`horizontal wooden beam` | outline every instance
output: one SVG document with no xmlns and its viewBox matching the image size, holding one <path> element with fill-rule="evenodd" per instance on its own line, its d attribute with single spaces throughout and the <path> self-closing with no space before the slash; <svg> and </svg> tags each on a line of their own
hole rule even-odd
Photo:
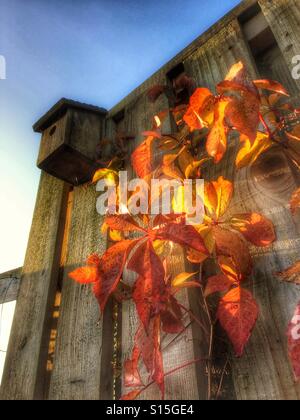
<svg viewBox="0 0 300 420">
<path fill-rule="evenodd" d="M 19 268 L 0 274 L 0 304 L 2 304 L 10 302 L 17 300 L 20 284 L 21 272 L 22 268 Z"/>
</svg>

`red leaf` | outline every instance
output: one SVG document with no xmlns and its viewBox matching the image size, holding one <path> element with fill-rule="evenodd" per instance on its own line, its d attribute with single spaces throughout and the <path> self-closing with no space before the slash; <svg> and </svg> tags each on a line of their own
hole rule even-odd
<svg viewBox="0 0 300 420">
<path fill-rule="evenodd" d="M 243 93 L 242 99 L 232 98 L 230 102 L 226 108 L 226 116 L 231 125 L 241 133 L 248 137 L 252 143 L 256 139 L 259 122 L 260 103 L 256 96 L 251 93 Z"/>
<path fill-rule="evenodd" d="M 207 297 L 215 293 L 228 291 L 233 284 L 234 284 L 226 275 L 220 274 L 215 276 L 211 277 L 207 280 L 207 285 L 205 291 L 205 297 Z"/>
<path fill-rule="evenodd" d="M 134 400 L 139 396 L 142 391 L 143 390 L 135 390 L 128 393 L 129 394 L 124 395 L 119 399 L 121 400 Z"/>
<path fill-rule="evenodd" d="M 146 330 L 148 331 L 150 318 L 153 313 L 159 313 L 164 306 L 163 299 L 166 299 L 165 271 L 161 260 L 156 253 L 151 242 L 146 240 L 135 252 L 128 263 L 127 268 L 137 273 L 139 277 L 135 285 L 133 296 L 137 309 L 138 314 Z"/>
<path fill-rule="evenodd" d="M 140 351 L 136 346 L 133 350 L 132 358 L 129 360 L 125 361 L 124 366 L 124 381 L 125 387 L 139 387 L 143 386 L 140 375 L 138 369 L 138 364 L 140 356 Z"/>
<path fill-rule="evenodd" d="M 239 234 L 235 232 L 217 226 L 213 228 L 213 233 L 216 243 L 216 249 L 217 255 L 222 256 L 226 256 L 232 258 L 235 265 L 242 275 L 246 277 L 251 273 L 252 269 L 252 261 L 249 250 L 247 244 Z"/>
<path fill-rule="evenodd" d="M 106 253 L 102 256 L 101 261 L 99 265 L 99 280 L 95 284 L 94 289 L 94 293 L 99 303 L 100 307 L 103 313 L 106 304 L 109 297 L 115 290 L 119 282 L 122 275 L 127 256 L 138 241 L 139 240 L 126 240 L 117 243 L 106 251 Z"/>
<path fill-rule="evenodd" d="M 230 222 L 232 227 L 242 233 L 245 238 L 254 245 L 258 247 L 266 247 L 272 244 L 276 240 L 276 236 L 273 223 L 268 219 L 262 215 L 255 213 L 250 214 L 244 214 L 236 215 L 232 218 Z"/>
<path fill-rule="evenodd" d="M 233 344 L 236 355 L 240 357 L 244 353 L 244 348 L 249 339 L 256 322 L 258 315 L 258 306 L 251 293 L 244 289 L 237 287 L 224 296 L 220 301 L 217 315 L 222 327 L 223 327 Z"/>
<path fill-rule="evenodd" d="M 193 226 L 185 224 L 182 220 L 180 223 L 169 223 L 165 226 L 157 230 L 156 235 L 156 239 L 167 240 L 178 244 L 182 246 L 191 248 L 202 253 L 202 254 L 209 255 L 209 253 L 206 247 L 203 239 Z"/>
<path fill-rule="evenodd" d="M 167 306 L 167 309 L 161 313 L 161 317 L 162 327 L 163 331 L 169 334 L 177 334 L 184 330 L 184 326 L 181 319 L 182 317 L 182 312 L 180 307 L 178 303 L 174 297 L 170 296 Z"/>
<path fill-rule="evenodd" d="M 287 334 L 288 336 L 288 351 L 292 366 L 294 371 L 295 378 L 298 382 L 300 379 L 300 302 L 295 311 L 294 316 L 289 325 Z"/>
<path fill-rule="evenodd" d="M 81 284 L 86 284 L 95 283 L 97 282 L 99 278 L 98 269 L 96 266 L 84 266 L 86 267 L 81 267 L 77 269 L 70 273 L 69 272 L 69 277 Z"/>
<path fill-rule="evenodd" d="M 150 375 L 150 378 L 157 383 L 161 391 L 163 398 L 164 396 L 164 379 L 163 360 L 161 351 L 160 340 L 160 316 L 156 316 L 151 319 L 148 331 L 148 334 L 143 327 L 140 327 L 137 332 L 135 339 L 136 346 L 140 349 L 142 358 L 146 367 L 146 368 Z"/>
<path fill-rule="evenodd" d="M 154 163 L 152 147 L 152 144 L 154 140 L 154 137 L 150 136 L 138 147 L 136 149 L 132 154 L 131 159 L 132 165 L 138 177 L 143 178 L 152 173 L 155 168 Z"/>
<path fill-rule="evenodd" d="M 290 96 L 285 88 L 279 83 L 275 81 L 271 80 L 256 80 L 253 82 L 256 87 L 260 89 L 263 89 L 278 93 L 282 95 L 289 96 Z"/>
<path fill-rule="evenodd" d="M 114 215 L 108 216 L 105 218 L 105 222 L 108 226 L 111 229 L 123 232 L 131 232 L 136 231 L 145 232 L 145 230 L 139 226 L 137 222 L 133 219 L 133 217 L 128 214 L 120 215 Z"/>
</svg>

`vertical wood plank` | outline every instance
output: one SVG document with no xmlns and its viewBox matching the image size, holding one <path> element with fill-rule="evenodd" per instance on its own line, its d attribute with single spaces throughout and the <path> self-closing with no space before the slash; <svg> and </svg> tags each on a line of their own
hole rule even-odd
<svg viewBox="0 0 300 420">
<path fill-rule="evenodd" d="M 259 0 L 259 4 L 272 31 L 282 52 L 288 66 L 291 72 L 295 64 L 291 63 L 294 56 L 300 55 L 300 9 L 298 0 Z M 295 81 L 295 86 L 299 91 L 293 94 L 299 93 L 300 87 L 299 79 Z"/>
<path fill-rule="evenodd" d="M 37 377 L 37 373 L 44 357 L 44 353 L 47 346 L 44 342 L 47 332 L 47 327 L 56 289 L 59 268 L 60 244 L 63 228 L 67 188 L 63 182 L 54 178 L 42 172 L 26 257 L 21 278 L 21 285 L 7 355 L 1 388 L 1 399 L 28 400 L 39 398 L 41 394 L 40 383 L 42 378 Z"/>
<path fill-rule="evenodd" d="M 83 186 L 74 189 L 74 198 L 68 248 L 62 290 L 62 298 L 58 326 L 54 364 L 50 385 L 49 400 L 96 400 L 100 398 L 100 391 L 101 359 L 102 348 L 105 344 L 105 336 L 102 342 L 102 321 L 99 321 L 99 310 L 97 302 L 92 293 L 90 286 L 79 285 L 68 278 L 68 273 L 78 267 L 84 265 L 87 257 L 93 253 L 103 254 L 106 249 L 106 237 L 101 235 L 100 228 L 103 218 L 96 212 L 96 199 L 98 195 L 95 186 Z"/>
</svg>

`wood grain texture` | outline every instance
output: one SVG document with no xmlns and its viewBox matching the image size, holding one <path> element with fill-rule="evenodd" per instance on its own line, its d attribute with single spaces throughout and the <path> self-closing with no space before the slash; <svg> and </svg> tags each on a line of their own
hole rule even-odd
<svg viewBox="0 0 300 420">
<path fill-rule="evenodd" d="M 68 273 L 76 268 L 85 264 L 85 260 L 90 254 L 95 253 L 102 255 L 106 248 L 106 237 L 101 236 L 100 229 L 102 218 L 96 211 L 96 201 L 97 195 L 95 186 L 83 186 L 74 189 L 74 198 L 67 253 L 63 279 L 62 296 L 58 326 L 54 362 L 54 367 L 51 378 L 49 400 L 82 400 L 89 399 L 96 400 L 100 398 L 100 371 L 102 347 L 105 346 L 105 336 L 102 343 L 102 321 L 98 323 L 100 314 L 97 302 L 92 293 L 90 286 L 78 285 L 68 277 Z"/>
<path fill-rule="evenodd" d="M 259 0 L 259 3 L 273 33 L 282 52 L 288 66 L 291 72 L 295 64 L 292 63 L 293 57 L 300 54 L 300 8 L 298 0 Z M 300 83 L 299 80 L 295 82 L 295 88 L 300 89 Z"/>
<path fill-rule="evenodd" d="M 6 303 L 17 300 L 19 290 L 20 286 L 20 280 L 22 267 L 17 269 L 7 272 L 0 275 L 0 304 Z"/>
<path fill-rule="evenodd" d="M 47 326 L 56 288 L 59 264 L 59 253 L 61 237 L 61 228 L 64 218 L 64 208 L 66 197 L 66 188 L 64 183 L 42 172 L 41 179 L 26 256 L 21 278 L 21 284 L 7 355 L 1 388 L 1 399 L 28 400 L 38 397 L 40 383 L 37 374 L 45 348 L 45 331 Z"/>
</svg>

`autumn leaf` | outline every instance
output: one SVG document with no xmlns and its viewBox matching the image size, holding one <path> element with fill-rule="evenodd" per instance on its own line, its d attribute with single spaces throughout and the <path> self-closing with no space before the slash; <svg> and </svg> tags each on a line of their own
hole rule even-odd
<svg viewBox="0 0 300 420">
<path fill-rule="evenodd" d="M 173 296 L 169 296 L 165 309 L 160 313 L 161 317 L 162 329 L 165 333 L 170 334 L 178 334 L 183 331 L 184 327 L 182 320 L 182 312 L 180 306 L 177 301 Z"/>
<path fill-rule="evenodd" d="M 154 163 L 152 146 L 153 146 L 154 137 L 150 136 L 139 146 L 136 149 L 132 154 L 131 161 L 133 168 L 138 176 L 143 179 L 148 175 L 152 173 L 155 168 Z"/>
<path fill-rule="evenodd" d="M 98 267 L 94 266 L 84 266 L 86 267 L 81 267 L 77 269 L 70 273 L 69 272 L 69 277 L 76 281 L 77 283 L 84 284 L 96 283 L 98 280 L 99 276 L 98 271 Z"/>
<path fill-rule="evenodd" d="M 221 177 L 216 181 L 211 182 L 205 184 L 205 189 L 204 202 L 205 206 L 211 215 L 218 221 L 222 215 L 223 216 L 227 209 L 232 198 L 233 192 L 233 183 Z"/>
<path fill-rule="evenodd" d="M 233 345 L 235 352 L 238 357 L 242 356 L 245 346 L 249 339 L 258 317 L 258 305 L 250 292 L 240 287 L 237 287 L 225 295 L 221 300 L 219 304 L 217 316 L 223 329 L 224 329 Z"/>
<path fill-rule="evenodd" d="M 293 369 L 296 381 L 300 381 L 300 302 L 296 308 L 296 309 L 293 317 L 288 327 L 287 335 L 288 337 L 288 350 L 289 356 Z"/>
<path fill-rule="evenodd" d="M 227 119 L 232 127 L 249 138 L 250 142 L 252 142 L 256 139 L 259 122 L 260 103 L 256 96 L 251 93 L 243 92 L 242 93 L 241 99 L 235 98 L 232 97 L 226 108 L 225 113 Z"/>
<path fill-rule="evenodd" d="M 242 90 L 251 94 L 258 99 L 259 98 L 259 94 L 257 89 L 253 82 L 250 78 L 246 67 L 242 61 L 240 61 L 233 65 L 230 70 L 225 79 L 225 84 L 227 82 L 231 82 L 230 89 L 237 90 Z M 222 83 L 217 86 L 217 89 L 220 93 L 220 86 Z"/>
<path fill-rule="evenodd" d="M 134 390 L 132 391 L 127 394 L 123 395 L 120 399 L 121 400 L 134 400 L 141 394 L 142 390 Z"/>
<path fill-rule="evenodd" d="M 258 89 L 262 89 L 274 92 L 282 95 L 289 96 L 289 95 L 286 89 L 279 83 L 275 81 L 271 80 L 256 80 L 252 82 L 254 83 L 254 84 Z"/>
<path fill-rule="evenodd" d="M 245 137 L 241 138 L 243 142 L 243 145 L 238 154 L 236 160 L 236 164 L 237 170 L 253 164 L 257 160 L 259 156 L 270 148 L 273 144 L 271 140 L 267 134 L 260 132 L 259 131 L 253 144 L 251 141 Z"/>
<path fill-rule="evenodd" d="M 139 387 L 143 386 L 143 385 L 138 368 L 138 364 L 140 356 L 140 351 L 139 349 L 136 345 L 133 350 L 131 359 L 125 361 L 124 366 L 124 383 L 125 387 Z"/>
<path fill-rule="evenodd" d="M 243 238 L 236 232 L 217 226 L 213 228 L 213 234 L 215 239 L 216 245 L 216 251 L 218 256 L 224 256 L 232 258 L 235 265 L 241 274 L 243 276 L 247 277 L 251 273 L 252 269 L 252 261 L 249 250 L 247 244 Z"/>
<path fill-rule="evenodd" d="M 214 104 L 214 97 L 208 88 L 197 88 L 190 99 L 190 106 L 187 111 L 183 118 L 183 119 L 189 127 L 191 131 L 198 130 L 203 128 L 208 125 L 212 124 L 213 120 L 213 116 L 214 110 L 213 106 Z"/>
<path fill-rule="evenodd" d="M 102 179 L 106 179 L 109 186 L 110 185 L 116 185 L 118 180 L 118 173 L 111 169 L 105 168 L 100 168 L 102 169 L 98 169 L 95 173 L 92 180 L 92 183 L 96 183 L 100 180 Z"/>
<path fill-rule="evenodd" d="M 164 398 L 164 377 L 163 360 L 162 356 L 161 347 L 160 316 L 158 315 L 151 319 L 147 332 L 146 333 L 145 329 L 141 326 L 138 330 L 135 337 L 135 344 L 140 350 L 142 359 L 144 363 L 146 368 L 150 375 L 150 379 L 157 383 L 160 389 L 162 394 L 162 398 Z"/>
<path fill-rule="evenodd" d="M 182 246 L 192 248 L 201 253 L 206 255 L 210 255 L 201 236 L 194 227 L 185 223 L 185 221 L 181 221 L 180 223 L 169 223 L 165 226 L 162 227 L 155 232 L 156 239 L 167 240 L 178 244 Z"/>
<path fill-rule="evenodd" d="M 258 247 L 266 247 L 272 244 L 276 240 L 276 236 L 273 223 L 268 219 L 260 214 L 254 213 L 245 214 L 235 215 L 230 221 L 231 227 L 235 229 L 241 233 L 246 239 L 248 241 Z"/>
<path fill-rule="evenodd" d="M 228 128 L 225 122 L 225 111 L 229 101 L 224 99 L 219 101 L 215 106 L 214 117 L 214 123 L 212 128 L 208 136 L 206 144 L 206 148 L 208 155 L 214 158 L 215 163 L 219 163 L 222 159 L 226 151 L 227 147 L 227 138 Z"/>
<path fill-rule="evenodd" d="M 108 249 L 102 257 L 99 266 L 99 277 L 96 283 L 95 283 L 93 291 L 99 303 L 102 312 L 103 312 L 108 299 L 113 292 L 116 288 L 121 278 L 126 261 L 127 256 L 132 249 L 138 242 L 138 240 L 125 240 L 117 243 Z"/>
<path fill-rule="evenodd" d="M 291 199 L 290 202 L 290 208 L 293 215 L 295 215 L 297 211 L 300 207 L 300 189 L 297 189 L 293 194 Z"/>
<path fill-rule="evenodd" d="M 293 283 L 300 285 L 300 260 L 293 265 L 287 269 L 282 272 L 276 274 L 282 280 L 286 282 Z"/>
<path fill-rule="evenodd" d="M 127 268 L 132 271 L 136 272 L 139 276 L 135 284 L 133 295 L 139 317 L 146 331 L 148 330 L 151 314 L 160 312 L 161 299 L 166 298 L 165 271 L 162 262 L 156 253 L 151 242 L 146 240 L 135 252 L 128 263 Z"/>
<path fill-rule="evenodd" d="M 205 289 L 204 296 L 207 297 L 218 292 L 225 292 L 229 290 L 232 286 L 234 284 L 227 276 L 223 274 L 219 274 L 211 277 L 207 280 L 207 284 Z"/>
<path fill-rule="evenodd" d="M 197 273 L 198 272 L 191 273 L 183 272 L 179 274 L 172 280 L 172 287 L 177 288 L 195 287 L 199 287 L 200 286 L 198 282 L 194 281 L 186 281 L 188 280 L 192 277 L 194 277 Z"/>
<path fill-rule="evenodd" d="M 118 215 L 111 215 L 106 217 L 105 220 L 106 225 L 111 229 L 116 230 L 122 232 L 141 232 L 145 233 L 146 231 L 138 225 L 138 223 L 134 220 L 132 216 L 128 214 L 122 214 Z"/>
</svg>

